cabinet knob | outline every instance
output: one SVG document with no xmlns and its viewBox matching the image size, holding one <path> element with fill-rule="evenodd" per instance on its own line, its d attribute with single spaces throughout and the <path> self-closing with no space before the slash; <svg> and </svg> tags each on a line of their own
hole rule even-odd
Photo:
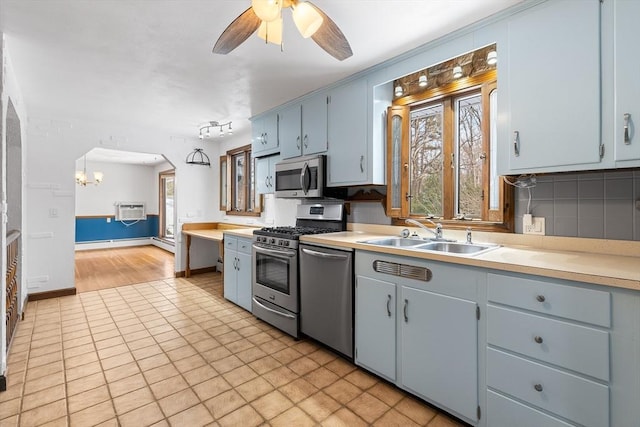
<svg viewBox="0 0 640 427">
<path fill-rule="evenodd" d="M 535 342 L 539 344 L 542 344 L 543 342 L 543 338 L 539 336 L 535 336 L 534 339 Z"/>
<path fill-rule="evenodd" d="M 540 302 L 545 302 L 546 300 L 545 296 L 543 295 L 538 295 L 536 298 L 537 301 Z"/>
<path fill-rule="evenodd" d="M 540 384 L 536 384 L 535 383 L 534 388 L 537 392 L 542 392 L 543 390 L 543 386 Z"/>
</svg>

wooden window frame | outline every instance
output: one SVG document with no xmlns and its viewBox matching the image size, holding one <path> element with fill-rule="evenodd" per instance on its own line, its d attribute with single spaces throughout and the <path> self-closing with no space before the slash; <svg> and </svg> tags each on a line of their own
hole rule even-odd
<svg viewBox="0 0 640 427">
<path fill-rule="evenodd" d="M 514 189 L 503 181 L 499 188 L 500 201 L 498 210 L 490 210 L 490 157 L 490 149 L 492 142 L 490 138 L 490 93 L 497 88 L 497 70 L 491 70 L 472 77 L 463 78 L 442 86 L 395 99 L 389 110 L 403 116 L 402 154 L 402 163 L 408 162 L 410 154 L 410 143 L 408 133 L 411 107 L 421 106 L 441 100 L 444 104 L 443 119 L 443 127 L 452 129 L 455 113 L 453 100 L 467 93 L 479 90 L 482 95 L 483 120 L 482 131 L 484 150 L 487 164 L 483 172 L 483 189 L 485 197 L 482 212 L 482 220 L 463 220 L 453 218 L 455 206 L 455 186 L 452 167 L 443 167 L 443 182 L 448 184 L 443 187 L 443 213 L 445 217 L 436 219 L 449 229 L 463 229 L 470 227 L 478 231 L 515 232 L 514 211 Z M 391 217 L 393 225 L 405 225 L 404 219 L 411 218 L 419 220 L 424 217 L 410 214 L 408 194 L 410 190 L 408 164 L 404 164 L 401 173 L 402 184 L 401 209 L 387 209 L 387 215 Z M 445 160 L 450 159 L 454 148 L 454 132 L 446 132 L 443 141 L 443 155 Z M 391 156 L 391 129 L 389 124 L 387 132 L 387 182 L 389 183 L 392 172 Z M 387 199 L 390 199 L 390 184 L 387 185 Z M 405 113 L 400 113 L 397 109 L 405 109 Z"/>
<path fill-rule="evenodd" d="M 174 183 L 174 199 L 175 197 L 175 169 L 171 169 L 159 172 L 159 212 L 159 231 L 158 229 L 160 239 L 168 239 L 165 234 L 164 230 L 166 229 L 166 223 L 165 206 L 163 206 L 163 202 L 166 203 L 165 197 L 165 187 L 163 181 L 166 177 L 173 177 Z M 171 239 L 175 240 L 175 229 L 174 231 L 174 235 Z M 175 203 L 174 208 L 175 210 Z"/>
<path fill-rule="evenodd" d="M 220 165 L 226 160 L 226 169 L 227 173 L 226 178 L 226 188 L 222 189 L 222 180 L 220 183 L 220 195 L 224 191 L 227 197 L 226 206 L 222 205 L 222 198 L 220 198 L 220 207 L 227 215 L 244 216 L 260 216 L 262 212 L 262 195 L 256 193 L 255 184 L 255 161 L 251 155 L 251 146 L 250 144 L 227 151 L 226 155 L 220 157 Z M 240 210 L 233 210 L 232 196 L 235 192 L 235 182 L 232 178 L 233 164 L 232 159 L 239 154 L 243 154 L 244 158 L 244 176 L 246 177 L 245 184 L 241 190 L 245 195 L 244 200 L 248 201 L 253 198 L 254 210 L 247 210 L 246 206 Z M 251 188 L 250 194 L 248 194 Z"/>
</svg>

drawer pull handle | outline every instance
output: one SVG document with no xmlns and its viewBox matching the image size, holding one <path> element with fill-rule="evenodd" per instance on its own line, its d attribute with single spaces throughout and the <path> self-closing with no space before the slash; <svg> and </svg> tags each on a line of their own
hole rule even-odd
<svg viewBox="0 0 640 427">
<path fill-rule="evenodd" d="M 404 301 L 404 306 L 403 308 L 404 320 L 406 324 L 408 321 L 408 301 L 406 298 Z"/>
<path fill-rule="evenodd" d="M 539 336 L 535 336 L 534 339 L 535 342 L 539 344 L 542 344 L 543 342 L 543 338 Z"/>
<path fill-rule="evenodd" d="M 540 384 L 536 384 L 535 383 L 534 388 L 537 392 L 542 392 L 543 390 L 543 386 Z"/>
<path fill-rule="evenodd" d="M 543 295 L 538 295 L 536 298 L 538 302 L 545 302 L 546 300 L 545 296 Z"/>
<path fill-rule="evenodd" d="M 386 308 L 388 317 L 391 317 L 390 303 L 391 303 L 392 298 L 390 294 L 389 293 L 386 305 Z"/>
</svg>

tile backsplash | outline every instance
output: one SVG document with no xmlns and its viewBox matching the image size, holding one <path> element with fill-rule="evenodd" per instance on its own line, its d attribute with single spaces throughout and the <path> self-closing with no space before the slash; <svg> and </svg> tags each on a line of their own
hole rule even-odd
<svg viewBox="0 0 640 427">
<path fill-rule="evenodd" d="M 545 217 L 546 235 L 640 241 L 640 170 L 618 170 L 612 171 L 552 174 L 537 176 L 537 185 L 531 189 L 531 199 L 530 212 L 535 216 Z M 528 189 L 516 188 L 515 200 L 516 233 L 522 233 L 522 216 L 527 213 L 528 197 Z"/>
</svg>

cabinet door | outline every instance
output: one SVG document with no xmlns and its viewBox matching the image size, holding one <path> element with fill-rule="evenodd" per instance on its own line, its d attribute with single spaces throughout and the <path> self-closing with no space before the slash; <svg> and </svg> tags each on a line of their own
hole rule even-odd
<svg viewBox="0 0 640 427">
<path fill-rule="evenodd" d="M 225 249 L 224 258 L 224 277 L 223 292 L 224 298 L 237 304 L 237 261 L 238 251 Z"/>
<path fill-rule="evenodd" d="M 364 184 L 368 183 L 369 177 L 368 171 L 369 161 L 367 154 L 367 82 L 364 78 L 337 88 L 332 91 L 329 98 L 328 113 L 328 186 Z"/>
<path fill-rule="evenodd" d="M 280 111 L 279 129 L 280 145 L 280 152 L 283 159 L 300 156 L 302 153 L 301 128 L 301 106 L 297 104 Z"/>
<path fill-rule="evenodd" d="M 469 301 L 403 286 L 401 290 L 401 331 L 402 382 L 403 386 L 430 400 L 439 404 L 471 420 L 477 420 L 478 392 L 478 368 L 476 303 Z"/>
<path fill-rule="evenodd" d="M 598 167 L 601 123 L 600 98 L 600 2 L 596 0 L 563 0 L 548 2 L 516 15 L 508 21 L 507 79 L 508 85 L 509 138 L 501 143 L 509 152 L 509 170 L 500 172 L 542 172 L 554 167 L 563 167 L 567 169 L 583 169 L 579 165 Z"/>
<path fill-rule="evenodd" d="M 640 58 L 637 45 L 640 34 L 640 28 L 637 23 L 640 16 L 640 3 L 636 0 L 618 0 L 614 2 L 615 14 L 615 34 L 614 38 L 615 60 L 615 161 L 640 160 L 640 138 L 637 132 L 640 125 Z"/>
<path fill-rule="evenodd" d="M 237 263 L 237 304 L 247 310 L 251 312 L 252 284 L 252 258 L 249 254 L 238 252 L 237 257 L 238 258 Z"/>
<path fill-rule="evenodd" d="M 270 113 L 253 120 L 252 123 L 252 154 L 255 158 L 279 152 L 278 129 L 278 113 Z"/>
<path fill-rule="evenodd" d="M 278 121 L 279 117 L 277 113 L 270 113 L 264 117 L 264 145 L 263 154 L 271 154 L 275 153 L 279 151 L 278 126 Z"/>
<path fill-rule="evenodd" d="M 396 380 L 396 284 L 382 281 L 362 276 L 357 276 L 356 281 L 355 314 L 355 344 L 356 350 L 355 363 L 373 371 L 392 381 Z"/>
<path fill-rule="evenodd" d="M 327 95 L 317 94 L 304 100 L 302 104 L 302 154 L 307 155 L 327 152 Z"/>
</svg>

